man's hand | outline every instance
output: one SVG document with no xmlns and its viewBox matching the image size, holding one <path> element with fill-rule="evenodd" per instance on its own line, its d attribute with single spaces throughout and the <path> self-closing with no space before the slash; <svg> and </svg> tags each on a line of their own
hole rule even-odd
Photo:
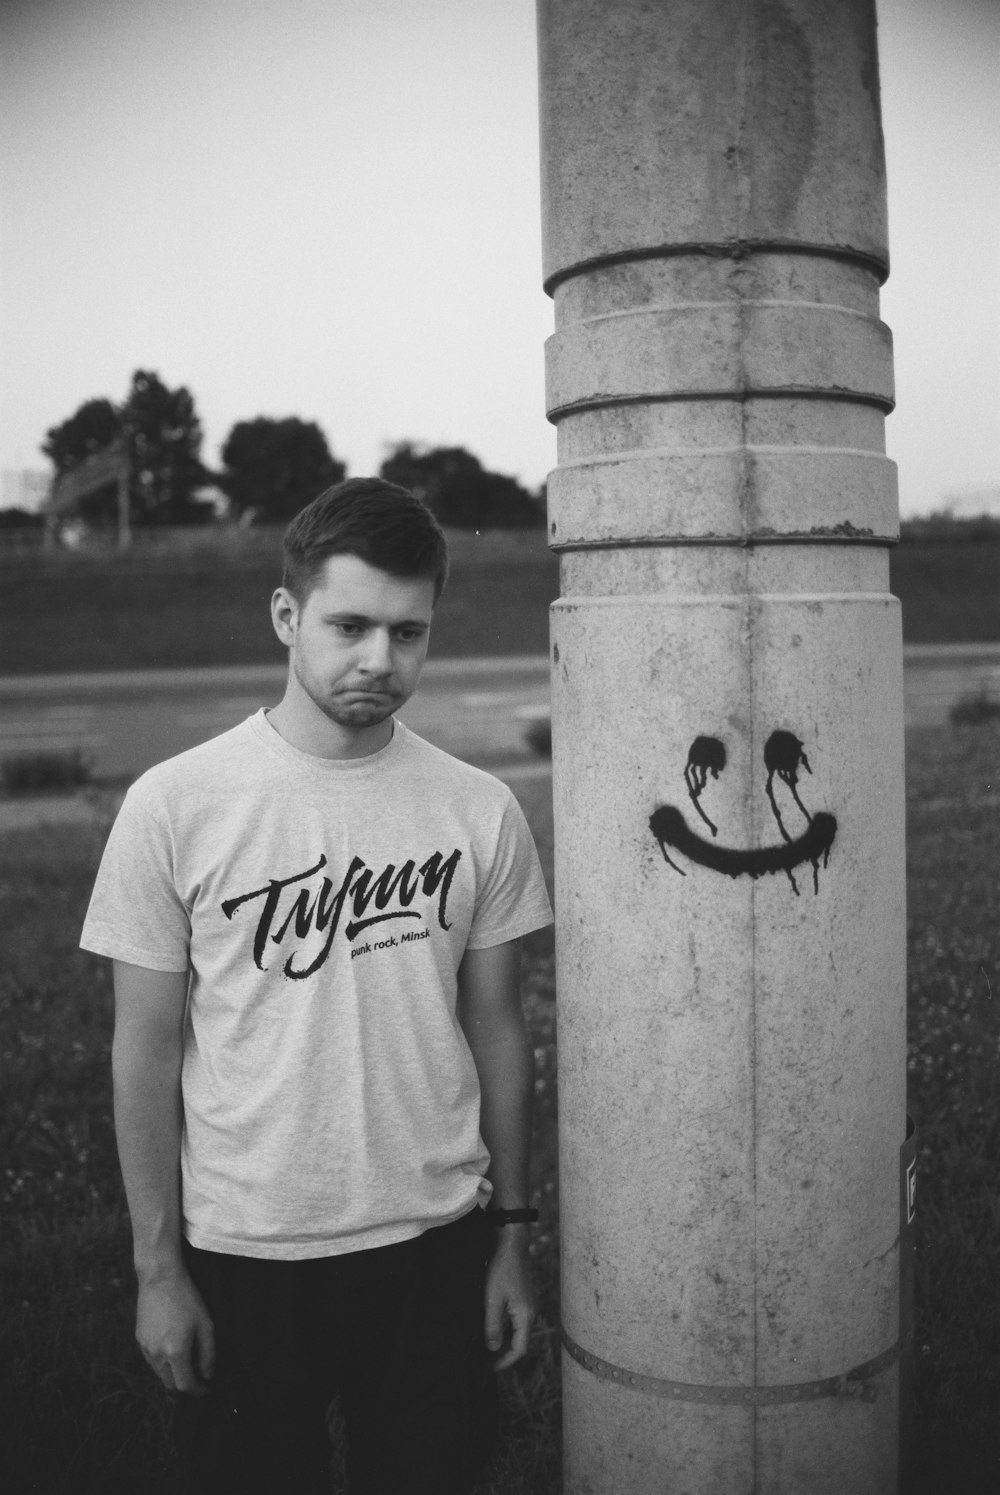
<svg viewBox="0 0 1000 1495">
<path fill-rule="evenodd" d="M 185 1272 L 180 1272 L 140 1284 L 137 1311 L 136 1338 L 142 1354 L 167 1389 L 195 1395 L 206 1395 L 214 1369 L 215 1348 L 213 1324 L 199 1293 Z"/>
<path fill-rule="evenodd" d="M 498 1229 L 499 1240 L 487 1268 L 485 1296 L 485 1336 L 488 1349 L 492 1352 L 502 1352 L 494 1363 L 494 1371 L 504 1370 L 524 1357 L 527 1351 L 531 1329 L 535 1318 L 535 1299 L 525 1225 L 512 1225 Z M 506 1349 L 504 1345 L 509 1330 L 510 1339 Z"/>
</svg>

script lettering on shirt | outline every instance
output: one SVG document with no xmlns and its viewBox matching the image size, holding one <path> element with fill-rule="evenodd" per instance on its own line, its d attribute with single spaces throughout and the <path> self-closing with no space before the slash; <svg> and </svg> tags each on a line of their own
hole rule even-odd
<svg viewBox="0 0 1000 1495">
<path fill-rule="evenodd" d="M 279 946 L 290 933 L 295 941 L 304 942 L 314 933 L 324 936 L 321 947 L 307 963 L 296 965 L 296 957 L 302 955 L 301 947 L 293 948 L 282 968 L 286 977 L 301 980 L 313 974 L 327 961 L 346 906 L 354 916 L 344 926 L 344 936 L 351 943 L 361 931 L 388 920 L 411 919 L 423 922 L 424 912 L 410 906 L 419 895 L 436 902 L 437 922 L 447 931 L 447 899 L 462 852 L 457 848 L 447 856 L 436 850 L 418 867 L 412 858 L 398 867 L 390 862 L 378 873 L 355 855 L 338 887 L 328 875 L 323 875 L 318 885 L 313 881 L 327 865 L 327 857 L 322 854 L 315 864 L 286 878 L 271 878 L 267 885 L 222 901 L 222 911 L 230 921 L 241 906 L 261 900 L 253 943 L 253 960 L 258 969 L 267 970 L 264 959 L 269 939 Z M 352 956 L 368 953 L 370 948 L 388 948 L 400 943 L 394 938 L 354 948 Z M 430 930 L 402 934 L 402 942 L 429 937 Z M 373 904 L 378 913 L 367 913 Z"/>
</svg>

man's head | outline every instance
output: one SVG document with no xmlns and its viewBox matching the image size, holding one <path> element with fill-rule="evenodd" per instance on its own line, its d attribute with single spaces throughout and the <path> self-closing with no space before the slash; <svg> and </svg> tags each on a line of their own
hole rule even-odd
<svg viewBox="0 0 1000 1495">
<path fill-rule="evenodd" d="M 289 524 L 283 540 L 284 562 L 282 585 L 302 606 L 321 575 L 328 557 L 351 554 L 370 566 L 400 578 L 428 578 L 434 582 L 434 603 L 439 598 L 448 574 L 447 545 L 440 527 L 428 507 L 409 490 L 377 478 L 350 479 L 329 489 L 304 508 Z"/>
<path fill-rule="evenodd" d="M 272 598 L 272 618 L 277 635 L 289 651 L 289 678 L 283 703 L 270 714 L 272 722 L 295 746 L 322 756 L 360 756 L 384 746 L 391 733 L 391 717 L 415 690 L 427 651 L 433 611 L 447 574 L 447 552 L 442 532 L 427 507 L 408 491 L 377 479 L 350 480 L 327 491 L 298 515 L 286 531 L 284 579 Z"/>
</svg>

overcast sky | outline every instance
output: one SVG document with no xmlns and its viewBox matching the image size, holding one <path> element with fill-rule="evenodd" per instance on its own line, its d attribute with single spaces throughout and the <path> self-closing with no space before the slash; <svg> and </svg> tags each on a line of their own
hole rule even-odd
<svg viewBox="0 0 1000 1495">
<path fill-rule="evenodd" d="M 143 367 L 193 391 L 206 435 L 203 457 L 212 464 L 233 422 L 260 414 L 314 419 L 354 475 L 376 469 L 386 443 L 404 438 L 467 446 L 487 464 L 537 486 L 555 461 L 555 434 L 544 418 L 542 345 L 552 326 L 551 303 L 541 290 L 534 0 L 0 0 L 0 347 L 0 468 L 45 468 L 38 442 L 89 397 L 124 398 L 133 369 Z M 898 411 L 888 421 L 888 452 L 899 462 L 902 512 L 927 512 L 953 495 L 993 490 L 1000 511 L 1000 0 L 879 0 L 880 38 L 893 274 L 883 292 L 883 315 L 895 332 Z"/>
</svg>

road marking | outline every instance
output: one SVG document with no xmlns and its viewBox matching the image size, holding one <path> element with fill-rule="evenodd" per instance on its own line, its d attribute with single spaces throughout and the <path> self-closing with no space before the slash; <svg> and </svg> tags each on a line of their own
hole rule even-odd
<svg viewBox="0 0 1000 1495">
<path fill-rule="evenodd" d="M 0 753 L 47 752 L 72 748 L 93 749 L 101 747 L 107 740 L 106 736 L 99 734 L 74 734 L 38 733 L 7 739 L 0 733 Z"/>
<path fill-rule="evenodd" d="M 489 709 L 501 706 L 517 706 L 524 702 L 526 690 L 517 691 L 489 692 L 477 692 L 463 693 L 459 698 L 460 705 L 468 709 Z"/>
</svg>

